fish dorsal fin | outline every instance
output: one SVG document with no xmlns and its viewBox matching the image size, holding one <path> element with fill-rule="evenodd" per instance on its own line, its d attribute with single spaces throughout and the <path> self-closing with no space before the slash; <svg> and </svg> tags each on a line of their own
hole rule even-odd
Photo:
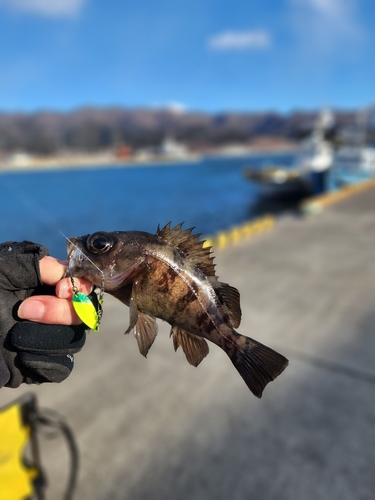
<svg viewBox="0 0 375 500">
<path fill-rule="evenodd" d="M 207 276 L 215 276 L 215 265 L 213 262 L 214 258 L 211 252 L 211 247 L 203 247 L 204 241 L 199 241 L 200 234 L 191 235 L 191 231 L 195 228 L 191 228 L 184 230 L 181 229 L 183 222 L 172 228 L 170 226 L 170 221 L 166 226 L 161 229 L 158 227 L 156 235 L 161 238 L 164 242 L 176 247 L 180 250 Z"/>
<path fill-rule="evenodd" d="M 181 346 L 184 353 L 188 362 L 193 366 L 197 367 L 200 363 L 207 355 L 209 351 L 208 345 L 204 338 L 197 337 L 174 325 L 171 330 L 171 336 L 173 336 L 173 342 L 175 351 Z"/>
<path fill-rule="evenodd" d="M 240 294 L 238 290 L 234 287 L 226 283 L 217 282 L 214 286 L 215 291 L 221 303 L 224 307 L 229 316 L 233 326 L 233 328 L 238 328 L 240 324 L 242 314 L 240 304 Z"/>
</svg>

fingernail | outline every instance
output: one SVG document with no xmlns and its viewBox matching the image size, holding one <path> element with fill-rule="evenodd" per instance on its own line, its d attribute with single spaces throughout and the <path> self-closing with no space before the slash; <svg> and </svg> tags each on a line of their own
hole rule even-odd
<svg viewBox="0 0 375 500">
<path fill-rule="evenodd" d="M 44 315 L 45 311 L 45 306 L 43 302 L 36 300 L 27 300 L 29 301 L 22 302 L 18 310 L 18 316 L 23 319 L 31 320 L 36 321 L 42 319 Z"/>
<path fill-rule="evenodd" d="M 58 294 L 59 298 L 68 298 L 71 296 L 72 290 L 72 286 L 68 284 L 61 284 L 60 288 L 58 290 Z"/>
</svg>

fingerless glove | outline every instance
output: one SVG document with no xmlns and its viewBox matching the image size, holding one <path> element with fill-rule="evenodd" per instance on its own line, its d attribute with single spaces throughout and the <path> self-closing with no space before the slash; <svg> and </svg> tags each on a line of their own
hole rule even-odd
<svg viewBox="0 0 375 500">
<path fill-rule="evenodd" d="M 32 295 L 55 295 L 54 287 L 44 285 L 41 280 L 39 266 L 39 260 L 49 253 L 44 246 L 27 241 L 22 242 L 7 242 L 0 245 L 0 358 L 0 388 L 3 383 L 8 387 L 17 387 L 22 383 L 61 382 L 70 374 L 74 364 L 73 354 L 79 351 L 85 343 L 85 325 L 70 326 L 43 324 L 21 320 L 17 317 L 17 311 L 21 301 Z"/>
</svg>

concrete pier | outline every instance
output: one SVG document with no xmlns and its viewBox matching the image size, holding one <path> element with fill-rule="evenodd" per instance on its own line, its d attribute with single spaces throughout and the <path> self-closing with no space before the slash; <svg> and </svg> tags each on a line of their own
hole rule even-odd
<svg viewBox="0 0 375 500">
<path fill-rule="evenodd" d="M 290 359 L 290 365 L 282 375 L 267 387 L 260 401 L 251 394 L 223 351 L 211 344 L 210 353 L 198 368 L 189 367 L 181 351 L 174 353 L 168 325 L 159 322 L 159 334 L 146 360 L 140 355 L 134 337 L 122 335 L 128 324 L 128 309 L 110 297 L 105 296 L 103 320 L 100 333 L 91 333 L 82 352 L 76 355 L 76 365 L 71 377 L 61 384 L 23 387 L 13 390 L 4 388 L 0 392 L 0 406 L 31 390 L 37 394 L 39 405 L 59 411 L 74 430 L 80 451 L 80 470 L 76 498 L 80 500 L 250 500 L 373 500 L 375 492 L 375 188 L 345 198 L 316 215 L 308 217 L 284 217 L 271 231 L 216 252 L 217 272 L 221 280 L 236 286 L 241 294 L 243 318 L 239 331 L 280 351 Z M 57 500 L 63 489 L 67 464 L 66 448 L 61 440 L 48 441 L 41 437 L 42 457 L 51 482 L 47 498 Z"/>
</svg>

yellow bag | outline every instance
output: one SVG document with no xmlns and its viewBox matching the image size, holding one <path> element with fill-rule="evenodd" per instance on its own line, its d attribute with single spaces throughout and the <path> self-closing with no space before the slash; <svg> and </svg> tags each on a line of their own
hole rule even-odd
<svg viewBox="0 0 375 500">
<path fill-rule="evenodd" d="M 36 413 L 36 398 L 34 394 L 28 393 L 7 406 L 0 409 L 0 499 L 9 500 L 24 500 L 29 498 L 33 495 L 37 495 L 37 498 L 43 498 L 42 489 L 45 483 L 39 458 L 39 453 L 34 424 Z M 30 456 L 25 455 L 26 450 Z"/>
</svg>

